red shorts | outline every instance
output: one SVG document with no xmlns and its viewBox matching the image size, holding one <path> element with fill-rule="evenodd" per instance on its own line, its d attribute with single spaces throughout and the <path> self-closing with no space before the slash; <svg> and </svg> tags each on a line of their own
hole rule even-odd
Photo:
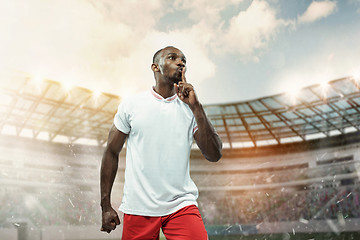
<svg viewBox="0 0 360 240">
<path fill-rule="evenodd" d="M 198 209 L 194 204 L 183 208 L 169 215 L 161 217 L 151 217 L 134 215 L 124 214 L 122 240 L 159 240 L 160 227 L 161 228 L 167 240 L 207 240 L 208 238 L 201 216 Z"/>
</svg>

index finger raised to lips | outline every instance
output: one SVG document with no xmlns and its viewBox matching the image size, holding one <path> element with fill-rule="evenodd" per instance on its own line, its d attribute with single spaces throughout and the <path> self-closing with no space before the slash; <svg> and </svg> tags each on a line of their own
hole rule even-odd
<svg viewBox="0 0 360 240">
<path fill-rule="evenodd" d="M 182 82 L 185 82 L 186 84 L 185 72 L 185 68 L 186 67 L 182 68 Z"/>
</svg>

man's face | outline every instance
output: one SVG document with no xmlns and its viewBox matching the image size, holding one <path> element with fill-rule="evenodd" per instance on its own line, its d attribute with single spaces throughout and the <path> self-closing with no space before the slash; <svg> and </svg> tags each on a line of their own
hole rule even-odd
<svg viewBox="0 0 360 240">
<path fill-rule="evenodd" d="M 186 63 L 186 59 L 184 55 L 179 49 L 171 47 L 168 47 L 163 50 L 161 56 L 159 60 L 159 65 L 160 71 L 164 77 L 175 83 L 178 83 L 182 78 L 182 71 L 184 67 L 185 69 Z"/>
</svg>

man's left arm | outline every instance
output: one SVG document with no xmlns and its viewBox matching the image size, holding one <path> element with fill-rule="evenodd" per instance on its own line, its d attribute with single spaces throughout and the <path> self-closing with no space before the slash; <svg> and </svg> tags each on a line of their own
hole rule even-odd
<svg viewBox="0 0 360 240">
<path fill-rule="evenodd" d="M 213 162 L 217 162 L 222 156 L 222 142 L 211 123 L 207 117 L 205 112 L 201 104 L 198 100 L 192 85 L 186 82 L 185 73 L 185 67 L 182 73 L 182 80 L 178 84 L 174 84 L 175 90 L 178 95 L 180 99 L 188 105 L 192 111 L 196 121 L 198 128 L 194 135 L 195 140 L 198 146 L 205 158 L 209 161 Z"/>
<path fill-rule="evenodd" d="M 198 146 L 205 158 L 209 161 L 213 162 L 217 162 L 222 156 L 221 149 L 222 151 L 222 143 L 220 138 L 209 120 L 206 115 L 200 102 L 198 105 L 191 108 L 193 112 L 198 128 L 194 135 L 195 140 Z"/>
</svg>

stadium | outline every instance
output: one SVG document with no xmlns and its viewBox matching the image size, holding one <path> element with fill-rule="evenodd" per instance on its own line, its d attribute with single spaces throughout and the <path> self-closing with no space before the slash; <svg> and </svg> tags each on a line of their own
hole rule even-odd
<svg viewBox="0 0 360 240">
<path fill-rule="evenodd" d="M 203 106 L 223 142 L 223 158 L 217 163 L 206 162 L 194 143 L 190 161 L 190 174 L 199 189 L 199 207 L 210 239 L 358 239 L 360 227 L 360 191 L 358 170 L 360 166 L 360 138 L 359 134 L 360 108 L 359 78 L 347 77 L 306 87 L 295 94 L 286 93 L 240 102 Z M 10 71 L 2 75 L 0 98 L 1 125 L 0 194 L 0 238 L 8 240 L 97 239 L 119 239 L 122 229 L 118 228 L 109 235 L 100 231 L 101 221 L 99 182 L 99 168 L 108 132 L 121 97 L 111 94 L 96 92 L 80 87 L 69 88 L 56 81 L 38 79 L 26 73 Z M 112 195 L 112 202 L 116 208 L 120 205 L 124 180 L 125 150 L 121 151 L 119 168 Z"/>
</svg>

